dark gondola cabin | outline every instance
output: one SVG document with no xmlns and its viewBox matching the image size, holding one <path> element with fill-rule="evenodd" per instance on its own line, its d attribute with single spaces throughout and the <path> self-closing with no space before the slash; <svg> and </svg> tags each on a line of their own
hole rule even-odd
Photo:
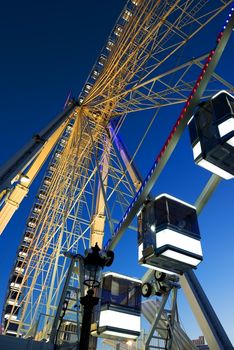
<svg viewBox="0 0 234 350">
<path fill-rule="evenodd" d="M 202 261 L 202 253 L 199 229 L 197 219 L 196 208 L 193 206 L 167 194 L 163 194 L 148 202 L 147 201 L 138 216 L 138 251 L 139 263 L 144 266 L 171 274 L 181 274 L 197 266 Z"/>
<path fill-rule="evenodd" d="M 103 274 L 101 293 L 101 299 L 100 310 L 96 313 L 95 322 L 92 326 L 91 330 L 91 334 L 95 336 L 119 340 L 127 339 L 136 339 L 140 334 L 141 299 L 141 290 L 142 282 L 140 280 L 116 273 L 107 272 Z"/>
<path fill-rule="evenodd" d="M 225 91 L 221 91 L 213 96 L 209 101 L 203 102 L 198 106 L 193 118 L 189 123 L 189 129 L 191 142 L 193 149 L 194 161 L 199 165 L 225 179 L 233 178 L 234 174 L 234 97 Z"/>
</svg>

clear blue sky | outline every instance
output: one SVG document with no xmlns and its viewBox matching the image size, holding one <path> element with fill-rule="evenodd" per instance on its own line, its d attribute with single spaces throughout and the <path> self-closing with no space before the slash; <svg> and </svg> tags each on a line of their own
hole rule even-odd
<svg viewBox="0 0 234 350">
<path fill-rule="evenodd" d="M 58 113 L 62 110 L 64 102 L 71 89 L 74 95 L 78 95 L 95 60 L 126 1 L 121 0 L 83 1 L 78 0 L 56 1 L 14 1 L 2 3 L 0 17 L 0 42 L 1 46 L 0 65 L 0 118 L 1 124 L 0 151 L 0 165 L 4 162 Z M 196 273 L 228 334 L 234 343 L 233 325 L 234 296 L 233 252 L 234 243 L 233 212 L 234 181 L 223 181 L 204 210 L 199 219 L 204 255 L 204 261 L 199 267 Z M 194 165 L 187 131 L 186 132 L 155 188 L 155 193 L 167 192 L 191 203 L 195 201 L 205 183 L 209 177 L 209 173 Z M 28 197 L 20 208 L 0 239 L 1 272 L 0 305 L 1 310 L 9 274 L 29 210 L 39 182 L 37 180 Z M 116 250 L 116 259 L 112 269 L 127 274 L 141 276 L 144 272 L 143 268 L 137 267 L 136 240 L 133 232 L 128 232 Z M 151 118 L 153 113 L 148 112 L 141 115 L 131 115 L 123 134 L 123 139 L 128 140 L 129 150 L 133 150 L 138 141 L 142 126 Z M 161 135 L 155 126 L 145 147 L 146 157 L 137 158 L 137 163 L 143 174 L 147 173 L 163 141 L 157 135 Z M 212 49 L 216 35 L 225 19 L 224 13 L 213 24 L 201 42 L 197 42 L 197 47 L 193 47 L 193 56 L 197 56 L 201 51 L 201 46 L 206 50 Z M 218 69 L 230 82 L 234 84 L 233 63 L 234 52 L 232 39 Z M 200 333 L 184 299 L 180 297 L 181 301 L 179 308 L 183 323 L 191 337 L 197 337 Z M 180 108 L 174 108 L 164 112 L 166 136 L 172 122 L 179 115 Z"/>
</svg>

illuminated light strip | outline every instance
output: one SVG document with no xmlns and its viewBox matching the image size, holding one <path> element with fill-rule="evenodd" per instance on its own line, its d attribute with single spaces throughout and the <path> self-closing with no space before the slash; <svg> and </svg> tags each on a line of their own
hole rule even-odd
<svg viewBox="0 0 234 350">
<path fill-rule="evenodd" d="M 170 134 L 158 155 L 153 165 L 147 175 L 140 188 L 133 199 L 121 220 L 115 228 L 112 238 L 109 239 L 105 245 L 107 248 L 109 244 L 118 231 L 120 227 L 126 219 L 128 214 L 139 197 L 145 186 L 152 174 L 157 165 L 160 161 L 166 150 L 176 131 L 182 120 L 184 119 L 187 108 L 190 104 L 190 102 L 193 98 L 200 84 L 200 82 L 203 78 L 204 74 L 205 74 L 214 54 L 219 43 L 223 35 L 230 18 L 234 10 L 234 2 L 228 15 L 228 19 L 225 21 L 225 25 L 223 25 L 222 29 L 219 33 L 216 40 L 216 45 L 215 49 L 211 50 L 207 58 L 199 76 L 192 90 L 192 91 L 187 100 L 184 107 L 181 112 L 175 124 L 174 125 Z"/>
</svg>

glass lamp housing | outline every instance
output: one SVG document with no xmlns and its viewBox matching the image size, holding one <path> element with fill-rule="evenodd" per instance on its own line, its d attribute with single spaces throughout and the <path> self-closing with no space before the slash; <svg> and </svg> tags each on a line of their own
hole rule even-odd
<svg viewBox="0 0 234 350">
<path fill-rule="evenodd" d="M 141 288 L 142 282 L 140 280 L 115 273 L 108 272 L 103 274 L 101 293 L 101 300 L 100 311 L 96 315 L 96 322 L 92 325 L 91 335 L 118 340 L 129 339 L 136 339 L 140 334 L 141 297 Z"/>
<path fill-rule="evenodd" d="M 85 272 L 84 284 L 88 286 L 90 288 L 98 288 L 100 284 L 102 270 L 103 270 L 104 266 L 109 266 L 112 264 L 114 257 L 114 253 L 111 251 L 101 251 L 97 244 L 94 247 L 92 247 L 86 251 L 86 255 L 84 258 L 84 274 Z"/>
<path fill-rule="evenodd" d="M 102 271 L 102 267 L 99 265 L 92 264 L 88 264 L 86 265 L 85 266 L 85 273 L 84 284 L 88 286 L 90 288 L 95 288 L 99 287 L 101 278 Z"/>
<path fill-rule="evenodd" d="M 195 207 L 167 194 L 162 194 L 152 201 L 147 202 L 138 217 L 138 256 L 140 264 L 147 267 L 170 274 L 181 274 L 197 266 L 202 261 L 202 252 L 200 240 L 200 235 Z"/>
<path fill-rule="evenodd" d="M 221 91 L 213 96 L 209 101 L 203 102 L 199 105 L 192 119 L 189 124 L 189 130 L 195 163 L 208 170 L 225 179 L 231 179 L 234 175 L 234 97 L 226 91 Z"/>
</svg>

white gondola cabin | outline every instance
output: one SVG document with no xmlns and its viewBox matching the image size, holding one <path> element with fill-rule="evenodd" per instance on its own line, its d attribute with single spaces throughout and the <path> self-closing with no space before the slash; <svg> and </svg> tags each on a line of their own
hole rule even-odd
<svg viewBox="0 0 234 350">
<path fill-rule="evenodd" d="M 122 17 L 124 20 L 128 22 L 132 16 L 132 12 L 127 9 L 126 9 L 123 14 Z"/>
<path fill-rule="evenodd" d="M 167 194 L 163 194 L 146 203 L 138 216 L 138 251 L 139 263 L 144 266 L 171 274 L 181 274 L 197 266 L 202 261 L 202 253 L 199 229 L 197 219 L 196 208 L 193 206 Z"/>
<path fill-rule="evenodd" d="M 99 58 L 98 60 L 98 64 L 101 66 L 104 66 L 105 62 L 106 64 L 107 58 L 106 56 L 102 54 Z"/>
<path fill-rule="evenodd" d="M 103 274 L 101 294 L 101 299 L 100 310 L 96 314 L 95 319 L 95 323 L 93 323 L 91 330 L 91 334 L 95 336 L 106 338 L 123 340 L 124 339 L 136 339 L 140 334 L 141 299 L 141 290 L 142 282 L 140 280 L 116 273 L 107 272 Z"/>
<path fill-rule="evenodd" d="M 233 178 L 234 174 L 234 97 L 225 91 L 221 91 L 213 96 L 209 101 L 203 102 L 199 105 L 192 119 L 189 124 L 190 137 L 193 149 L 194 159 L 197 164 L 225 179 Z"/>
</svg>

